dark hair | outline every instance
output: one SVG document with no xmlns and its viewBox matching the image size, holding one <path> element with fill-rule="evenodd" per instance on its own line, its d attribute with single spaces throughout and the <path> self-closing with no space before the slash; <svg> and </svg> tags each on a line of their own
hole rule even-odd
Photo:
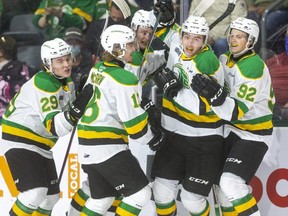
<svg viewBox="0 0 288 216">
<path fill-rule="evenodd" d="M 17 47 L 15 39 L 10 36 L 4 35 L 5 36 L 0 36 L 0 49 L 2 52 L 3 53 L 3 57 L 8 60 L 15 60 L 17 55 Z"/>
</svg>

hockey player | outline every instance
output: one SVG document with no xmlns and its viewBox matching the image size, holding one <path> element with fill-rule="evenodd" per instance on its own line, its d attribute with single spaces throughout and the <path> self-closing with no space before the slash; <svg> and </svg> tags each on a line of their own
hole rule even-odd
<svg viewBox="0 0 288 216">
<path fill-rule="evenodd" d="M 87 199 L 80 213 L 84 215 L 105 215 L 115 198 L 122 195 L 123 197 L 116 210 L 116 215 L 122 216 L 127 215 L 138 215 L 145 204 L 150 200 L 151 194 L 151 189 L 148 184 L 149 182 L 136 159 L 131 153 L 128 147 L 128 137 L 137 143 L 148 144 L 152 150 L 156 150 L 162 138 L 162 134 L 153 135 L 147 120 L 148 114 L 141 108 L 139 104 L 141 92 L 141 85 L 136 76 L 127 70 L 123 69 L 126 62 L 132 62 L 132 53 L 136 48 L 134 32 L 130 28 L 120 25 L 114 25 L 107 28 L 104 32 L 101 39 L 101 44 L 105 51 L 102 57 L 104 61 L 95 65 L 90 72 L 87 82 L 93 84 L 95 87 L 93 98 L 87 107 L 85 115 L 81 119 L 78 126 L 78 132 L 79 144 L 78 153 L 80 162 L 84 171 L 88 176 L 88 183 L 82 192 L 86 192 L 89 198 L 82 195 L 83 200 Z"/>
<path fill-rule="evenodd" d="M 143 60 L 144 54 L 149 43 L 152 38 L 153 29 L 156 21 L 156 19 L 152 11 L 138 10 L 134 15 L 131 22 L 131 28 L 135 33 L 138 46 L 138 50 L 132 53 L 133 61 L 125 65 L 125 69 L 126 69 L 132 72 L 137 76 L 143 86 L 148 78 L 161 66 L 166 62 L 167 50 L 168 48 L 160 39 L 154 38 L 153 42 L 150 47 L 150 48 L 145 55 L 145 59 Z"/>
<path fill-rule="evenodd" d="M 224 84 L 224 78 L 223 69 L 219 61 L 207 43 L 209 31 L 208 25 L 204 17 L 190 16 L 182 25 L 179 33 L 171 28 L 175 14 L 173 8 L 172 1 L 159 1 L 155 6 L 161 11 L 160 24 L 164 26 L 156 35 L 162 38 L 170 48 L 167 67 L 163 72 L 156 73 L 154 79 L 157 85 L 164 93 L 162 103 L 162 117 L 161 122 L 168 138 L 162 148 L 156 152 L 152 167 L 152 175 L 155 179 L 153 187 L 153 192 L 156 205 L 156 210 L 158 215 L 169 216 L 176 215 L 176 197 L 178 184 L 182 185 L 180 196 L 184 207 L 188 210 L 191 215 L 198 215 L 205 216 L 209 215 L 210 207 L 206 198 L 221 167 L 221 160 L 223 144 L 223 128 L 221 119 L 211 111 L 208 101 L 204 98 L 198 96 L 198 94 L 191 89 L 190 85 L 192 78 L 195 74 L 208 74 L 214 77 L 222 84 Z"/>
<path fill-rule="evenodd" d="M 227 147 L 225 154 L 226 160 L 220 180 L 220 187 L 224 193 L 219 197 L 219 201 L 222 206 L 222 212 L 224 213 L 232 206 L 226 205 L 223 198 L 227 197 L 232 204 L 238 214 L 242 216 L 260 216 L 256 201 L 252 194 L 249 191 L 248 185 L 258 168 L 268 148 L 271 144 L 273 127 L 272 120 L 272 112 L 275 100 L 268 68 L 260 57 L 253 50 L 259 35 L 259 28 L 256 22 L 252 20 L 244 18 L 238 18 L 231 23 L 228 37 L 229 51 L 219 57 L 225 71 L 225 82 L 227 82 L 228 92 L 223 86 L 211 78 L 196 74 L 192 81 L 192 87 L 200 96 L 208 99 L 212 106 L 213 111 L 220 117 L 228 122 L 224 126 L 225 147 Z"/>
<path fill-rule="evenodd" d="M 53 207 L 59 198 L 59 183 L 51 149 L 55 144 L 58 138 L 69 133 L 78 120 L 84 112 L 85 107 L 92 95 L 93 91 L 93 85 L 87 85 L 75 99 L 74 92 L 74 85 L 70 78 L 71 72 L 71 50 L 69 45 L 61 39 L 56 38 L 50 41 L 46 41 L 41 48 L 41 56 L 45 69 L 37 73 L 27 82 L 22 87 L 19 93 L 17 93 L 11 101 L 3 116 L 2 123 L 2 130 L 1 151 L 3 151 L 19 193 L 16 201 L 13 205 L 9 214 L 12 216 L 35 215 L 50 215 Z"/>
</svg>

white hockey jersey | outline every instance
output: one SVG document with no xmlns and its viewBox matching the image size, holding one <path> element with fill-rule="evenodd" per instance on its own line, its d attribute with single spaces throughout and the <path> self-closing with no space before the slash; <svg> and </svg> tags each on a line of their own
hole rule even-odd
<svg viewBox="0 0 288 216">
<path fill-rule="evenodd" d="M 100 62 L 92 68 L 89 75 L 88 82 L 94 85 L 94 94 L 86 108 L 85 113 L 79 122 L 77 127 L 78 133 L 79 145 L 78 149 L 79 161 L 83 164 L 99 163 L 108 159 L 119 152 L 128 149 L 128 137 L 137 143 L 146 144 L 154 137 L 148 124 L 148 115 L 139 105 L 142 87 L 137 77 L 132 73 L 122 68 L 118 64 L 111 62 Z"/>
<path fill-rule="evenodd" d="M 208 102 L 205 98 L 199 97 L 198 94 L 193 91 L 190 86 L 193 76 L 197 73 L 207 74 L 216 78 L 222 86 L 224 83 L 224 75 L 222 66 L 209 45 L 207 45 L 200 50 L 195 56 L 188 58 L 183 54 L 178 31 L 171 29 L 166 29 L 167 33 L 163 30 L 157 34 L 170 47 L 170 51 L 168 59 L 167 66 L 169 68 L 180 78 L 184 75 L 186 85 L 178 92 L 177 96 L 172 99 L 168 98 L 164 95 L 162 103 L 162 125 L 166 130 L 190 137 L 216 135 L 223 135 L 223 131 L 222 120 L 212 111 Z"/>
<path fill-rule="evenodd" d="M 232 131 L 237 134 L 240 138 L 248 140 L 262 141 L 269 145 L 271 142 L 273 126 L 272 120 L 272 116 L 275 99 L 268 68 L 260 57 L 254 52 L 250 51 L 236 61 L 233 58 L 229 52 L 220 56 L 220 60 L 225 70 L 225 79 L 230 96 L 226 98 L 224 104 L 218 107 L 213 107 L 213 109 L 220 118 L 230 121 L 225 126 L 224 134 L 226 138 L 229 134 Z"/>
<path fill-rule="evenodd" d="M 60 81 L 51 74 L 45 71 L 41 71 L 37 73 L 21 87 L 20 92 L 14 96 L 2 117 L 2 141 L 0 146 L 6 149 L 5 151 L 12 147 L 24 148 L 32 150 L 39 149 L 43 152 L 48 151 L 54 146 L 58 138 L 67 134 L 72 130 L 72 125 L 65 119 L 63 111 L 67 109 L 71 102 L 75 99 L 74 91 L 74 85 L 71 78 Z"/>
</svg>

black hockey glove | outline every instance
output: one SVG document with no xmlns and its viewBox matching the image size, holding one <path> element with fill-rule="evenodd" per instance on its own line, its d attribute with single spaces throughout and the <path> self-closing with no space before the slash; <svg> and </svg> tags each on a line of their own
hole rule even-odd
<svg viewBox="0 0 288 216">
<path fill-rule="evenodd" d="M 194 91 L 201 96 L 205 97 L 206 99 L 210 100 L 212 106 L 219 106 L 223 104 L 227 96 L 227 93 L 223 87 L 213 78 L 205 74 L 197 74 L 193 77 L 191 86 Z"/>
<path fill-rule="evenodd" d="M 160 25 L 165 26 L 163 27 L 168 27 L 172 26 L 175 22 L 176 13 L 175 13 L 173 4 L 172 0 L 157 0 L 157 3 L 154 5 L 153 10 L 154 13 L 157 18 L 160 12 L 161 13 L 159 21 Z"/>
<path fill-rule="evenodd" d="M 80 78 L 79 83 L 78 90 L 77 88 L 76 94 L 79 94 L 82 90 L 88 78 L 88 74 L 82 74 Z"/>
<path fill-rule="evenodd" d="M 69 110 L 65 112 L 65 116 L 68 122 L 72 125 L 76 125 L 79 119 L 81 118 L 85 111 L 85 109 L 93 94 L 93 86 L 90 84 L 89 84 L 84 87 L 84 88 L 76 97 L 76 98 L 72 103 Z"/>
<path fill-rule="evenodd" d="M 150 100 L 146 98 L 142 98 L 141 104 L 140 104 L 143 109 L 148 113 L 148 119 L 149 123 L 153 128 L 162 129 L 161 124 L 161 111 L 157 108 L 156 107 L 154 103 Z"/>
<path fill-rule="evenodd" d="M 165 145 L 166 141 L 166 136 L 164 132 L 162 130 L 154 128 L 155 127 L 151 127 L 151 131 L 153 132 L 154 136 L 148 143 L 149 147 L 152 151 L 156 151 L 163 147 Z"/>
<path fill-rule="evenodd" d="M 183 85 L 181 83 L 174 74 L 169 68 L 166 68 L 163 70 L 155 73 L 154 77 L 154 81 L 158 88 L 163 91 L 163 92 L 168 98 L 172 98 L 176 96 L 177 96 L 178 91 L 182 89 Z"/>
<path fill-rule="evenodd" d="M 152 42 L 151 44 L 151 48 L 154 50 L 164 50 L 164 55 L 166 62 L 168 59 L 170 49 L 160 38 L 156 37 L 155 37 Z"/>
</svg>

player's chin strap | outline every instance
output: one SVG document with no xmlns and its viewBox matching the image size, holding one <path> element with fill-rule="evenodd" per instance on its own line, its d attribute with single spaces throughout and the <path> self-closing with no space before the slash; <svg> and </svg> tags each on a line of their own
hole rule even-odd
<svg viewBox="0 0 288 216">
<path fill-rule="evenodd" d="M 44 64 L 44 67 L 48 73 L 52 74 L 53 76 L 59 80 L 65 79 L 66 77 L 59 76 L 57 75 L 51 70 L 46 66 Z"/>
</svg>

